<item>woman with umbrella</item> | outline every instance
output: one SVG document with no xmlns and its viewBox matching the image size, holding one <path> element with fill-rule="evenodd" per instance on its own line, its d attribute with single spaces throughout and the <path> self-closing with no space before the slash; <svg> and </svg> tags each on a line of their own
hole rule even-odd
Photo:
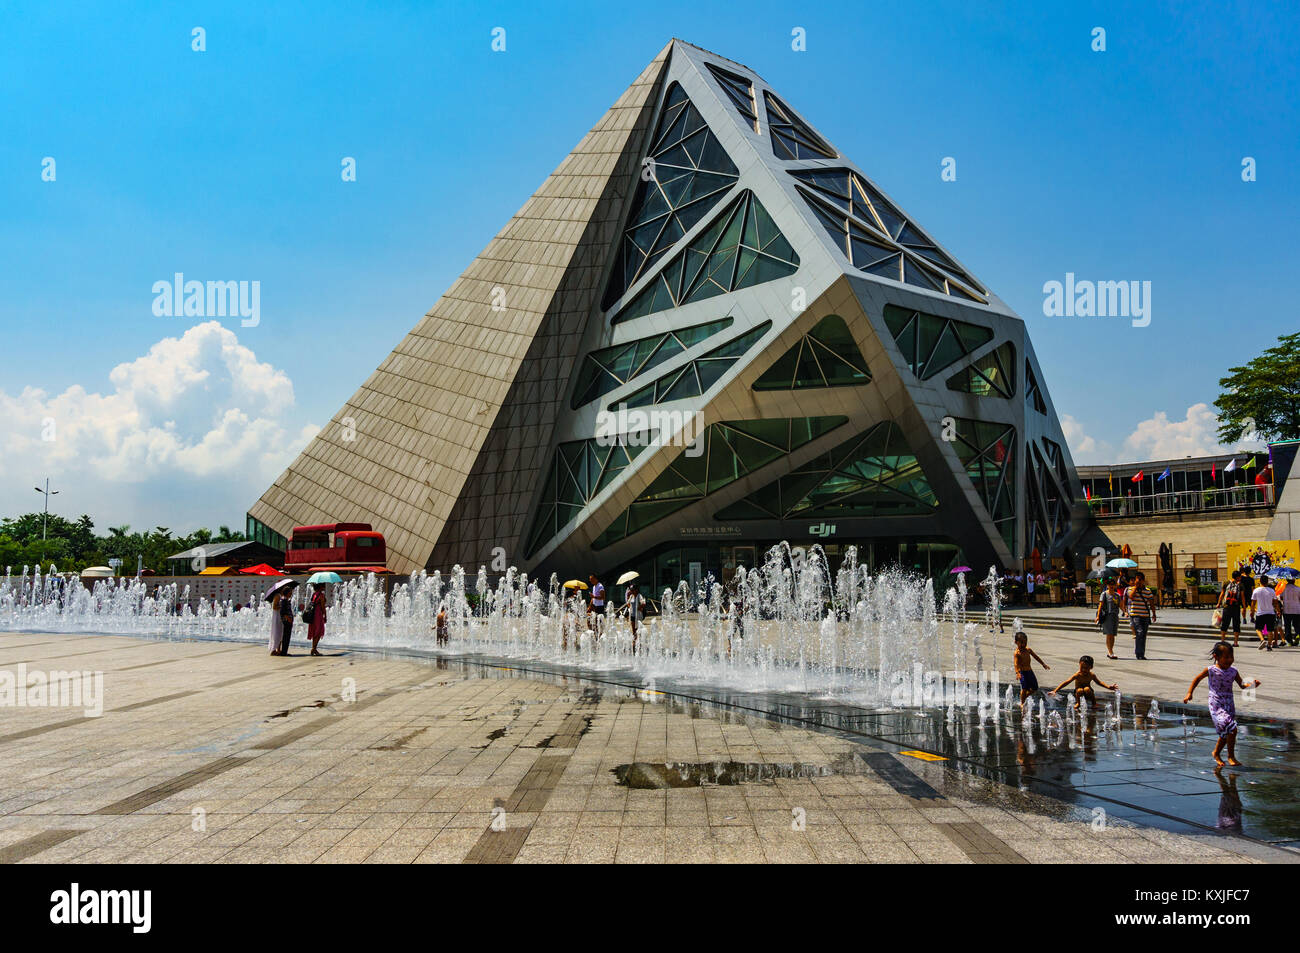
<svg viewBox="0 0 1300 953">
<path fill-rule="evenodd" d="M 293 612 L 291 602 L 292 590 L 298 583 L 290 578 L 285 578 L 272 585 L 265 593 L 265 600 L 271 603 L 271 627 L 269 643 L 270 656 L 285 656 L 290 642 L 293 624 Z"/>
<path fill-rule="evenodd" d="M 307 581 L 313 586 L 309 604 L 303 613 L 303 619 L 308 625 L 308 638 L 311 642 L 311 656 L 320 656 L 318 645 L 324 634 L 327 612 L 324 590 L 326 583 L 337 583 L 341 579 L 335 572 L 316 572 Z"/>
<path fill-rule="evenodd" d="M 1117 588 L 1120 595 L 1121 612 L 1128 613 L 1128 597 L 1130 586 L 1127 569 L 1137 568 L 1137 563 L 1127 556 L 1128 545 L 1124 545 L 1121 549 L 1121 556 L 1106 563 L 1107 568 L 1119 570 L 1119 577 L 1117 583 Z"/>
</svg>

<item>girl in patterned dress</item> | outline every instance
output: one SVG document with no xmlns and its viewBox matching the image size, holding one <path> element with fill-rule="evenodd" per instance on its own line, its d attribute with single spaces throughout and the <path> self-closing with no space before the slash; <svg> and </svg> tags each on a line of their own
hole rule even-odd
<svg viewBox="0 0 1300 953">
<path fill-rule="evenodd" d="M 1233 665 L 1234 657 L 1233 647 L 1223 640 L 1215 644 L 1212 650 L 1213 665 L 1206 668 L 1194 678 L 1184 699 L 1184 703 L 1190 702 L 1197 686 L 1203 679 L 1209 679 L 1209 710 L 1219 737 L 1212 756 L 1221 768 L 1225 763 L 1221 755 L 1226 744 L 1227 752 L 1226 764 L 1235 765 L 1241 764 L 1235 757 L 1235 744 L 1238 726 L 1236 721 L 1233 688 L 1234 683 L 1245 689 L 1247 685 Z M 1253 688 L 1261 685 L 1260 680 L 1254 679 Z"/>
</svg>

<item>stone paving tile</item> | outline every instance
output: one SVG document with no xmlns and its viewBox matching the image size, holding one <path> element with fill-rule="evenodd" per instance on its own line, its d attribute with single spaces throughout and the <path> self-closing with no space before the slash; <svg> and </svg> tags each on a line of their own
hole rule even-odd
<svg viewBox="0 0 1300 953">
<path fill-rule="evenodd" d="M 1245 857 L 1192 838 L 1117 823 L 1100 832 L 1044 799 L 1032 804 L 1014 790 L 956 775 L 947 769 L 874 752 L 861 772 L 720 786 L 644 789 L 620 787 L 613 772 L 619 765 L 712 762 L 834 764 L 857 747 L 845 740 L 736 713 L 688 712 L 628 695 L 576 690 L 516 677 L 470 677 L 399 659 L 342 656 L 269 660 L 258 646 L 142 641 L 118 637 L 34 637 L 0 633 L 0 657 L 34 660 L 90 651 L 106 678 L 106 714 L 94 720 L 48 710 L 6 710 L 0 717 L 0 856 L 24 863 L 462 863 L 971 863 L 1016 857 L 1036 863 L 1247 861 Z M 357 702 L 342 701 L 342 678 L 356 679 Z M 494 812 L 502 811 L 502 831 L 493 830 Z M 201 808 L 205 827 L 192 829 Z"/>
</svg>

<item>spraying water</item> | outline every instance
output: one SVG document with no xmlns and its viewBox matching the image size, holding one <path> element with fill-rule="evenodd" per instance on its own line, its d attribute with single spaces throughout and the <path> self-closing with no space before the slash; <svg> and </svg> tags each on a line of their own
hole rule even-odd
<svg viewBox="0 0 1300 953">
<path fill-rule="evenodd" d="M 546 583 L 511 568 L 493 582 L 483 567 L 468 587 L 464 567 L 456 566 L 448 574 L 416 572 L 386 593 L 383 579 L 369 573 L 330 587 L 326 643 L 367 648 L 405 648 L 544 660 L 600 670 L 630 670 L 645 679 L 668 678 L 764 691 L 798 691 L 874 704 L 948 706 L 942 695 L 933 701 L 914 688 L 921 673 L 969 672 L 971 660 L 982 670 L 983 645 L 967 620 L 964 576 L 937 602 L 932 579 L 893 568 L 871 575 L 850 546 L 837 573 L 832 574 L 823 547 L 795 548 L 784 542 L 768 551 L 759 567 L 738 567 L 729 589 L 743 598 L 743 618 L 734 617 L 724 605 L 724 587 L 710 576 L 693 590 L 686 581 L 660 595 L 661 614 L 640 624 L 635 652 L 629 619 L 611 614 L 594 630 L 582 602 L 563 589 L 554 575 Z M 200 599 L 192 609 L 188 585 L 133 579 L 98 580 L 90 588 L 78 578 L 24 567 L 20 574 L 8 568 L 0 582 L 0 630 L 139 635 L 176 639 L 213 638 L 253 642 L 266 641 L 270 624 L 270 606 L 260 599 L 241 609 L 228 600 Z M 448 643 L 436 645 L 435 620 L 440 605 L 446 607 Z M 990 571 L 990 596 L 996 606 L 996 573 Z M 979 693 L 970 692 L 964 704 L 978 704 Z M 995 718 L 998 698 L 990 699 Z M 301 602 L 301 586 L 292 599 Z"/>
</svg>

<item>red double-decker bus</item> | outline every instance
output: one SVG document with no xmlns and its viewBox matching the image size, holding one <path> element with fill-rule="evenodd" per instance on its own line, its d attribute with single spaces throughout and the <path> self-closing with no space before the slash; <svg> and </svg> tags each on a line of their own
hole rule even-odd
<svg viewBox="0 0 1300 953">
<path fill-rule="evenodd" d="M 291 534 L 285 558 L 284 571 L 289 574 L 319 569 L 352 570 L 386 568 L 386 547 L 383 535 L 365 523 L 336 523 L 294 527 Z"/>
</svg>

